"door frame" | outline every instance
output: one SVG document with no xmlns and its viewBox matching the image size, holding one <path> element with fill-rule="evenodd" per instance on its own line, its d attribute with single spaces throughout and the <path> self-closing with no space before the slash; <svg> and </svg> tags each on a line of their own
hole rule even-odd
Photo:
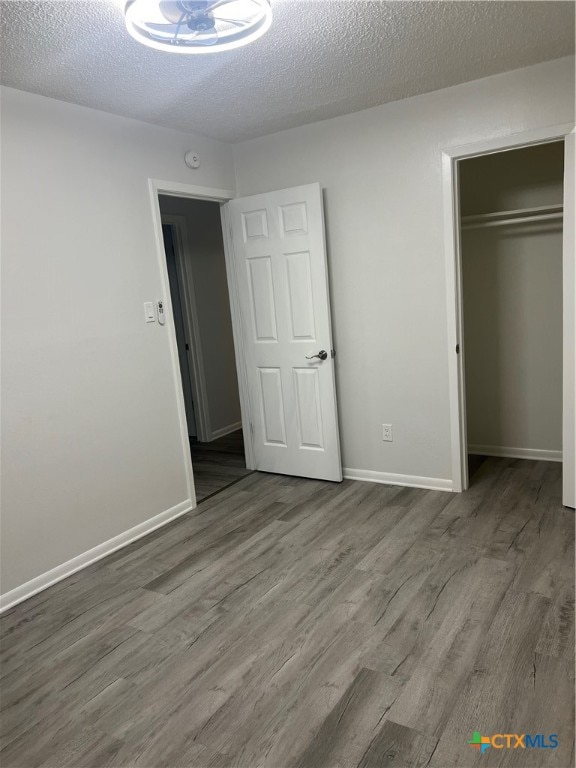
<svg viewBox="0 0 576 768">
<path fill-rule="evenodd" d="M 233 242 L 232 227 L 227 204 L 222 204 L 220 208 L 229 296 L 230 304 L 234 345 L 243 431 L 246 467 L 252 470 L 257 470 L 254 446 L 254 429 L 252 415 L 252 407 L 246 360 L 244 333 L 244 327 L 239 294 L 239 285 Z"/>
<path fill-rule="evenodd" d="M 222 228 L 230 302 L 241 408 L 242 425 L 244 436 L 246 463 L 248 469 L 254 469 L 252 437 L 248 394 L 246 390 L 246 375 L 244 358 L 241 320 L 232 297 L 237 293 L 234 271 L 230 269 L 231 257 L 229 250 L 229 233 L 224 225 L 225 217 L 225 204 L 236 196 L 235 191 L 194 185 L 149 178 L 148 186 L 160 282 L 161 298 L 167 310 L 167 328 L 173 382 L 174 386 L 187 484 L 190 496 L 196 507 L 196 499 L 185 407 L 168 275 L 162 231 L 162 217 L 158 195 L 163 195 L 200 200 L 218 202 L 221 208 Z"/>
<path fill-rule="evenodd" d="M 191 375 L 190 385 L 192 391 L 194 411 L 198 441 L 203 442 L 210 442 L 212 435 L 208 404 L 207 389 L 200 335 L 197 307 L 193 278 L 190 273 L 189 262 L 189 257 L 191 253 L 185 217 L 180 215 L 161 214 L 162 224 L 171 226 L 172 230 L 177 274 L 178 278 L 181 304 L 183 309 L 183 319 L 189 346 L 189 353 L 188 358 Z"/>
<path fill-rule="evenodd" d="M 468 489 L 467 444 L 463 328 L 462 260 L 460 235 L 459 160 L 566 139 L 574 129 L 574 123 L 569 123 L 506 135 L 479 142 L 443 148 L 441 152 L 442 169 L 447 312 L 447 343 L 449 382 L 452 481 L 454 491 L 459 492 Z M 573 421 L 573 407 L 570 400 L 571 396 L 567 383 L 567 372 L 574 369 L 574 347 L 570 347 L 569 339 L 573 337 L 573 331 L 570 327 L 570 317 L 574 318 L 574 286 L 568 277 L 574 274 L 574 254 L 565 237 L 563 247 L 563 366 L 564 370 L 563 387 L 563 465 L 575 457 L 566 456 L 566 447 L 573 455 L 574 443 L 566 439 L 567 433 L 575 427 L 567 421 Z M 574 227 L 574 212 L 565 209 L 564 229 Z M 565 167 L 564 178 L 564 191 L 573 184 L 570 168 Z"/>
</svg>

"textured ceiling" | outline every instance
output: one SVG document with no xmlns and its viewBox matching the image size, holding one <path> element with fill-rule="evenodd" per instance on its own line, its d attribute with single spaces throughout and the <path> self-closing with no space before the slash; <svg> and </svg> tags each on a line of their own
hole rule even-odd
<svg viewBox="0 0 576 768">
<path fill-rule="evenodd" d="M 236 51 L 200 56 L 185 56 L 156 51 L 138 44 L 125 32 L 121 0 L 107 1 L 59 0 L 55 2 L 8 0 L 2 2 L 2 83 L 12 87 L 173 128 L 195 131 L 227 141 L 237 141 L 422 93 L 574 53 L 574 2 L 473 2 L 385 2 L 378 0 L 272 0 L 274 19 L 272 28 L 261 40 Z"/>
</svg>

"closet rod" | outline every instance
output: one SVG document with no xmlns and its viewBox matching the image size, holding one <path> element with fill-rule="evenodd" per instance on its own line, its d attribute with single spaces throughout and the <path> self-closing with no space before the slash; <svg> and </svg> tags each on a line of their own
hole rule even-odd
<svg viewBox="0 0 576 768">
<path fill-rule="evenodd" d="M 561 204 L 513 210 L 474 215 L 463 216 L 461 222 L 463 228 L 510 225 L 516 223 L 528 223 L 534 221 L 544 221 L 562 218 L 563 207 Z"/>
<path fill-rule="evenodd" d="M 516 224 L 528 223 L 542 221 L 549 221 L 558 220 L 563 218 L 563 213 L 542 214 L 508 218 L 496 220 L 479 222 L 474 222 L 466 223 L 463 219 L 462 229 L 470 229 L 485 228 L 501 226 L 508 226 Z"/>
</svg>

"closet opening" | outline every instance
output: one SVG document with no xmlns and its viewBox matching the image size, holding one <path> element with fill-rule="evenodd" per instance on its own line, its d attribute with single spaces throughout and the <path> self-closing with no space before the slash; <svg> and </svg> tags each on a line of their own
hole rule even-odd
<svg viewBox="0 0 576 768">
<path fill-rule="evenodd" d="M 524 467 L 547 483 L 548 492 L 562 496 L 563 364 L 563 244 L 564 140 L 560 140 L 457 160 L 460 266 L 462 407 L 463 440 L 471 486 L 485 461 L 501 463 L 502 467 Z"/>
<path fill-rule="evenodd" d="M 158 194 L 164 247 L 184 400 L 196 499 L 200 502 L 225 488 L 251 472 L 246 466 L 239 393 L 220 209 L 219 202 Z"/>
</svg>

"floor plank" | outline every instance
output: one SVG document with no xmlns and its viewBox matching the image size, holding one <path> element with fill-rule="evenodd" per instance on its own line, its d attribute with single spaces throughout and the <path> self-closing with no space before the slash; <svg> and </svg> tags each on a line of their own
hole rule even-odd
<svg viewBox="0 0 576 768">
<path fill-rule="evenodd" d="M 241 429 L 234 432 L 206 443 L 190 439 L 190 448 L 193 470 L 194 481 L 197 503 L 217 493 L 228 486 L 251 473 L 246 467 L 243 436 L 243 431 Z"/>
<path fill-rule="evenodd" d="M 3 768 L 41 768 L 45 766 L 175 768 L 341 768 L 396 766 L 408 768 L 471 768 L 475 765 L 566 768 L 574 762 L 574 512 L 561 507 L 558 466 L 540 462 L 490 458 L 476 461 L 470 489 L 461 495 L 348 481 L 338 484 L 254 472 L 205 500 L 189 514 L 8 611 L 2 618 L 0 756 Z M 559 747 L 554 750 L 490 750 L 481 756 L 467 744 L 473 732 L 558 733 Z"/>
</svg>

